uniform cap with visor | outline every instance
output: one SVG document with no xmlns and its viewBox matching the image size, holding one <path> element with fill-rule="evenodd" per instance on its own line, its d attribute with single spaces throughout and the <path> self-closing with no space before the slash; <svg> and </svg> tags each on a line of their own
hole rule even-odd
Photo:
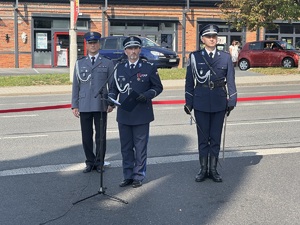
<svg viewBox="0 0 300 225">
<path fill-rule="evenodd" d="M 127 38 L 123 41 L 123 45 L 124 49 L 131 47 L 139 47 L 140 49 L 141 45 L 142 42 L 140 38 L 133 36 Z"/>
<path fill-rule="evenodd" d="M 84 39 L 89 43 L 94 43 L 99 41 L 101 37 L 101 34 L 97 32 L 87 32 L 86 34 L 85 32 Z"/>
<path fill-rule="evenodd" d="M 217 35 L 219 32 L 219 27 L 215 25 L 209 24 L 205 26 L 201 29 L 200 34 L 202 38 L 202 36 L 211 35 Z"/>
</svg>

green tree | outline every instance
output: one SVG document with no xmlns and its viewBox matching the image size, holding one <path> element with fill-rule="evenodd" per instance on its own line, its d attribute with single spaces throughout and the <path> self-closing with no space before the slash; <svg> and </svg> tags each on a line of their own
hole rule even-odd
<svg viewBox="0 0 300 225">
<path fill-rule="evenodd" d="M 251 31 L 257 30 L 258 28 L 263 27 L 271 29 L 276 27 L 275 20 L 292 21 L 299 21 L 300 13 L 300 0 L 223 0 L 219 7 L 223 14 L 223 19 L 240 31 L 244 27 Z"/>
</svg>

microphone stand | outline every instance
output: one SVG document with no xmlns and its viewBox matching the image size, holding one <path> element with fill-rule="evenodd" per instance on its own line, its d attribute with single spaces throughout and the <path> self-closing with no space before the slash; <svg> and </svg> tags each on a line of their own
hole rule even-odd
<svg viewBox="0 0 300 225">
<path fill-rule="evenodd" d="M 104 129 L 103 113 L 101 110 L 100 127 L 100 148 L 99 152 L 100 156 L 100 186 L 98 192 L 90 196 L 84 198 L 73 203 L 73 205 L 93 197 L 97 195 L 104 195 L 114 200 L 121 202 L 125 204 L 128 204 L 128 202 L 117 197 L 107 194 L 105 190 L 107 189 L 107 188 L 103 186 L 103 177 L 104 157 L 104 134 L 105 130 Z M 108 83 L 115 71 L 117 67 L 123 60 L 121 60 L 119 59 L 112 72 L 107 78 L 103 84 L 100 88 L 98 92 L 94 97 L 97 98 L 99 94 L 102 101 L 106 100 L 107 102 L 108 100 L 103 98 L 103 89 Z"/>
</svg>

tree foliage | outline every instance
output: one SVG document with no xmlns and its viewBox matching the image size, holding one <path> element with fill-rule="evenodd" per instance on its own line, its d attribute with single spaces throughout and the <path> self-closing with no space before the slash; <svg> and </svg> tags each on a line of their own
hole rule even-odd
<svg viewBox="0 0 300 225">
<path fill-rule="evenodd" d="M 275 20 L 290 21 L 299 21 L 300 17 L 300 9 L 299 0 L 223 0 L 219 7 L 223 14 L 223 19 L 225 20 L 234 27 L 239 30 L 245 27 L 252 31 L 258 28 L 263 27 L 271 29 L 276 27 Z"/>
</svg>

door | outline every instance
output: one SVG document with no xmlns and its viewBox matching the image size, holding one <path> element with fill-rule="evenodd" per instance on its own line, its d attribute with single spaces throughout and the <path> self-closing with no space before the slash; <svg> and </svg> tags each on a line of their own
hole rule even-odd
<svg viewBox="0 0 300 225">
<path fill-rule="evenodd" d="M 70 43 L 69 38 L 69 33 L 67 32 L 55 32 L 54 35 L 54 67 L 69 67 L 69 53 L 70 55 L 69 48 Z M 77 58 L 81 58 L 85 55 L 86 49 L 84 43 L 84 39 L 83 37 L 84 33 L 77 33 Z"/>
</svg>

